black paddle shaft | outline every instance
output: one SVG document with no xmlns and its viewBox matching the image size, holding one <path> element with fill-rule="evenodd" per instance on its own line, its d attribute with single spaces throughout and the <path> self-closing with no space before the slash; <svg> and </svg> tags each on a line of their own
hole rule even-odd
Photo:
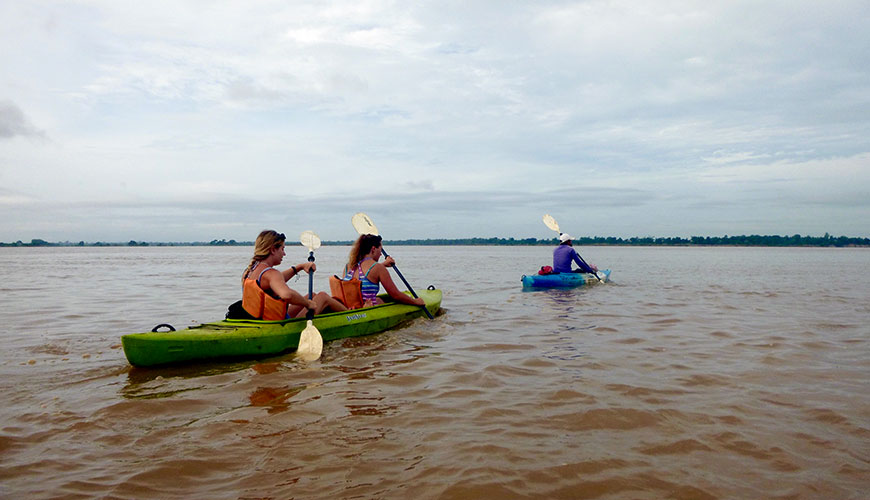
<svg viewBox="0 0 870 500">
<path fill-rule="evenodd" d="M 419 298 L 415 292 L 411 286 L 404 277 L 398 268 L 394 263 L 393 267 L 400 278 L 411 293 L 414 298 Z M 434 318 L 425 305 L 422 308 L 426 314 L 429 319 L 434 319 Z M 389 257 L 389 254 L 382 248 L 382 252 L 385 257 Z"/>
<path fill-rule="evenodd" d="M 577 255 L 577 256 L 580 260 L 587 268 L 591 270 L 593 268 L 592 267 L 588 265 L 584 259 L 578 254 Z M 592 274 L 597 278 L 599 282 L 603 281 L 601 279 L 594 270 L 593 270 Z"/>
<path fill-rule="evenodd" d="M 309 270 L 309 277 L 308 296 L 309 300 L 313 300 L 313 271 Z M 314 309 L 309 308 L 306 314 L 306 319 L 313 319 L 314 315 Z M 313 263 L 315 261 L 314 252 L 310 251 L 308 261 Z"/>
</svg>

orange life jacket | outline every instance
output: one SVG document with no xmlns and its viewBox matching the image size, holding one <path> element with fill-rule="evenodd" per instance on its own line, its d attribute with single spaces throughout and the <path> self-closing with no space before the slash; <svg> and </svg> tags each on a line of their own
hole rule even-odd
<svg viewBox="0 0 870 500">
<path fill-rule="evenodd" d="M 334 275 L 329 278 L 331 294 L 335 298 L 344 304 L 349 309 L 358 309 L 363 307 L 363 303 L 361 289 L 361 282 L 355 274 L 350 280 L 341 280 L 338 276 Z"/>
<path fill-rule="evenodd" d="M 243 293 L 242 306 L 248 314 L 258 319 L 269 321 L 285 320 L 287 316 L 287 311 L 288 301 L 273 298 L 262 290 L 256 280 L 249 278 L 245 278 L 243 286 Z"/>
</svg>

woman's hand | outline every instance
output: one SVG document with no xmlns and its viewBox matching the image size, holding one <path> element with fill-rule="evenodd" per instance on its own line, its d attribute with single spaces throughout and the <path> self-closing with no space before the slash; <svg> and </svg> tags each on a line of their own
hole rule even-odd
<svg viewBox="0 0 870 500">
<path fill-rule="evenodd" d="M 387 267 L 391 267 L 395 265 L 395 261 L 392 256 L 388 256 L 390 257 L 386 257 L 383 263 L 384 266 Z"/>
<path fill-rule="evenodd" d="M 298 267 L 305 269 L 306 273 L 310 274 L 316 271 L 316 264 L 313 262 L 307 262 L 303 265 Z"/>
</svg>

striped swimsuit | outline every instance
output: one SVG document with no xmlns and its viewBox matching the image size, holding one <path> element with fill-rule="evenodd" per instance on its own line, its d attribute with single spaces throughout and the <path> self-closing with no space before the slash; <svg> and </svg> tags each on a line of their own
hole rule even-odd
<svg viewBox="0 0 870 500">
<path fill-rule="evenodd" d="M 361 261 L 356 267 L 350 270 L 346 270 L 344 280 L 351 280 L 356 273 L 361 283 L 361 297 L 364 303 L 370 304 L 374 302 L 380 289 L 379 283 L 374 283 L 369 280 L 367 276 L 374 266 L 374 265 L 363 275 L 361 271 L 361 264 L 366 260 L 371 259 L 368 257 Z"/>
</svg>

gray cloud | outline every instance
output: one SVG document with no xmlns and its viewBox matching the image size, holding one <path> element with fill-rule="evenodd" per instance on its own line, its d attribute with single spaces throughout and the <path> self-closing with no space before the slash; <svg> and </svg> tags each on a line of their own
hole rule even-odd
<svg viewBox="0 0 870 500">
<path fill-rule="evenodd" d="M 4 100 L 0 102 L 0 138 L 11 138 L 19 136 L 45 138 L 45 133 L 32 125 L 20 108 L 11 101 Z"/>
<path fill-rule="evenodd" d="M 313 229 L 325 240 L 351 240 L 355 235 L 350 224 L 351 215 L 362 210 L 370 215 L 387 238 L 531 237 L 548 238 L 553 234 L 539 220 L 544 213 L 551 213 L 567 232 L 593 236 L 679 236 L 752 233 L 862 234 L 864 220 L 870 216 L 870 203 L 856 191 L 837 200 L 826 195 L 824 201 L 809 195 L 787 191 L 774 203 L 759 190 L 721 192 L 717 186 L 691 193 L 633 188 L 612 188 L 589 185 L 535 192 L 505 191 L 444 192 L 438 191 L 384 193 L 364 200 L 351 196 L 291 196 L 281 200 L 220 196 L 143 201 L 54 203 L 43 204 L 39 214 L 32 214 L 32 199 L 4 208 L 11 216 L 28 215 L 29 223 L 15 225 L 28 232 L 17 239 L 40 238 L 64 240 L 63 234 L 75 233 L 74 240 L 208 241 L 215 238 L 250 240 L 263 228 L 273 228 L 289 233 Z M 52 228 L 57 219 L 65 221 L 64 233 Z M 863 216 L 860 220 L 838 218 L 845 212 Z M 778 227 L 777 232 L 765 231 L 763 227 Z M 106 236 L 109 227 L 115 239 Z M 744 229 L 734 230 L 735 221 Z"/>
</svg>

